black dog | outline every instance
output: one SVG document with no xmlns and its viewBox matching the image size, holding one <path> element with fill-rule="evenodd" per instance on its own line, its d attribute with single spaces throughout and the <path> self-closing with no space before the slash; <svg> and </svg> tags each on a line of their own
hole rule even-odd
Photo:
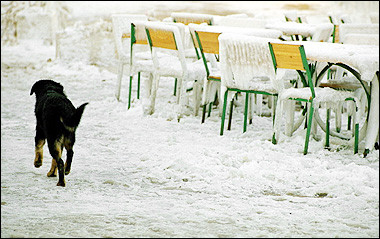
<svg viewBox="0 0 380 239">
<path fill-rule="evenodd" d="M 39 80 L 31 88 L 30 96 L 35 92 L 36 98 L 35 113 L 37 121 L 35 141 L 35 155 L 34 166 L 38 168 L 42 165 L 43 155 L 43 147 L 47 138 L 49 152 L 53 158 L 50 171 L 47 174 L 48 177 L 57 177 L 57 168 L 58 166 L 59 180 L 56 186 L 65 186 L 64 174 L 69 174 L 74 151 L 73 153 L 73 146 L 75 142 L 75 131 L 78 126 L 84 110 L 87 103 L 82 104 L 79 108 L 75 108 L 71 102 L 66 96 L 63 91 L 63 86 L 55 81 L 49 80 Z M 67 158 L 65 166 L 62 159 L 61 159 L 63 148 L 65 146 L 67 153 Z"/>
</svg>

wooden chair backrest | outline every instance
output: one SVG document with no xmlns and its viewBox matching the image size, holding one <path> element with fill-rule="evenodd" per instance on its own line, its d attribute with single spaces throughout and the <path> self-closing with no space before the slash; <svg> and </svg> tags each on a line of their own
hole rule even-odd
<svg viewBox="0 0 380 239">
<path fill-rule="evenodd" d="M 198 19 L 196 20 L 191 18 L 181 17 L 178 16 L 173 18 L 173 21 L 177 23 L 182 23 L 186 25 L 187 25 L 191 23 L 197 24 L 206 23 L 209 25 L 212 25 L 212 21 L 208 19 Z"/>
<path fill-rule="evenodd" d="M 131 32 L 129 33 L 123 33 L 122 36 L 123 39 L 130 38 L 131 38 L 132 44 L 142 44 L 147 45 L 148 43 L 147 38 L 146 40 L 145 30 L 144 26 L 140 25 L 136 25 L 133 23 L 131 23 Z"/>
<path fill-rule="evenodd" d="M 151 45 L 153 47 L 163 48 L 173 50 L 178 50 L 175 39 L 174 32 L 168 30 L 154 29 L 149 29 L 149 27 L 146 27 L 146 30 L 148 38 L 150 39 Z"/>
<path fill-rule="evenodd" d="M 273 54 L 275 59 L 273 59 L 276 68 L 292 69 L 297 70 L 302 70 L 302 71 L 306 70 L 303 63 L 302 57 L 300 51 L 300 45 L 293 45 L 277 43 L 269 43 L 272 48 Z"/>
<path fill-rule="evenodd" d="M 218 38 L 221 33 L 217 32 L 197 31 L 195 31 L 197 38 L 200 41 L 200 45 L 202 48 L 203 53 L 206 53 L 219 54 L 219 43 Z"/>
</svg>

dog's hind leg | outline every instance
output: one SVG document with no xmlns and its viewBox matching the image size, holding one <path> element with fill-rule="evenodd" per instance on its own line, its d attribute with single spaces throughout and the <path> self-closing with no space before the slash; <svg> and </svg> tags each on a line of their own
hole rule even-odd
<svg viewBox="0 0 380 239">
<path fill-rule="evenodd" d="M 57 163 L 55 159 L 53 158 L 52 160 L 51 167 L 48 173 L 47 174 L 48 177 L 56 177 L 57 175 Z"/>
<path fill-rule="evenodd" d="M 43 147 L 45 143 L 45 136 L 43 132 L 40 128 L 37 127 L 36 129 L 35 144 L 35 154 L 34 165 L 37 169 L 38 168 L 42 165 L 43 159 Z"/>
<path fill-rule="evenodd" d="M 58 168 L 58 172 L 59 178 L 57 185 L 58 186 L 65 186 L 64 173 L 64 164 L 62 158 L 61 160 L 63 146 L 62 143 L 62 138 L 61 140 L 57 140 L 52 142 L 48 140 L 48 144 L 50 153 L 53 158 L 52 163 L 52 167 L 48 174 L 49 177 L 49 173 L 52 172 L 52 173 L 56 171 L 56 168 Z"/>
<path fill-rule="evenodd" d="M 74 153 L 72 147 L 72 145 L 69 145 L 65 144 L 65 147 L 67 151 L 67 158 L 65 164 L 65 175 L 68 175 L 70 172 L 72 160 Z"/>
</svg>

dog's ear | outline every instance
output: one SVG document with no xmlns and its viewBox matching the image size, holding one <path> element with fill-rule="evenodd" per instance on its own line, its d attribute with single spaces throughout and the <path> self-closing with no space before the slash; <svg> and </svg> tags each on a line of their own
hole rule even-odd
<svg viewBox="0 0 380 239">
<path fill-rule="evenodd" d="M 31 95 L 37 91 L 38 84 L 37 86 L 37 82 L 38 83 L 37 81 L 32 87 L 30 92 L 30 96 Z"/>
</svg>

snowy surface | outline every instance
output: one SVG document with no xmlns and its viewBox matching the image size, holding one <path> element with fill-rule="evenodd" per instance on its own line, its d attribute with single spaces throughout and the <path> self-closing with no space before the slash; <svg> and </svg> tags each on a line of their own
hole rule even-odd
<svg viewBox="0 0 380 239">
<path fill-rule="evenodd" d="M 2 46 L 1 55 L 1 237 L 353 237 L 379 237 L 379 151 L 374 150 L 366 158 L 362 157 L 364 142 L 359 143 L 359 154 L 354 155 L 352 146 L 345 141 L 330 139 L 331 151 L 323 149 L 323 141 L 310 140 L 308 155 L 302 155 L 305 131 L 300 129 L 291 137 L 283 136 L 276 146 L 271 143 L 272 129 L 272 118 L 255 116 L 246 133 L 242 133 L 243 125 L 243 97 L 239 97 L 234 113 L 231 131 L 225 131 L 223 136 L 219 136 L 220 122 L 218 110 L 214 109 L 203 125 L 200 117 L 189 114 L 178 122 L 172 118 L 176 98 L 173 94 L 174 78 L 162 78 L 158 91 L 155 114 L 149 116 L 143 115 L 142 100 L 136 100 L 136 80 L 134 84 L 132 107 L 127 111 L 127 76 L 124 77 L 120 103 L 114 96 L 116 85 L 116 71 L 82 61 L 55 60 L 55 47 L 30 40 L 24 40 L 14 46 Z M 65 177 L 66 187 L 56 187 L 57 178 L 48 178 L 46 174 L 50 167 L 51 158 L 45 145 L 44 164 L 39 168 L 33 167 L 35 123 L 34 108 L 35 96 L 30 96 L 30 89 L 34 82 L 45 77 L 60 82 L 75 106 L 89 102 L 77 131 L 71 174 Z M 74 43 L 71 50 L 81 50 Z"/>
</svg>

